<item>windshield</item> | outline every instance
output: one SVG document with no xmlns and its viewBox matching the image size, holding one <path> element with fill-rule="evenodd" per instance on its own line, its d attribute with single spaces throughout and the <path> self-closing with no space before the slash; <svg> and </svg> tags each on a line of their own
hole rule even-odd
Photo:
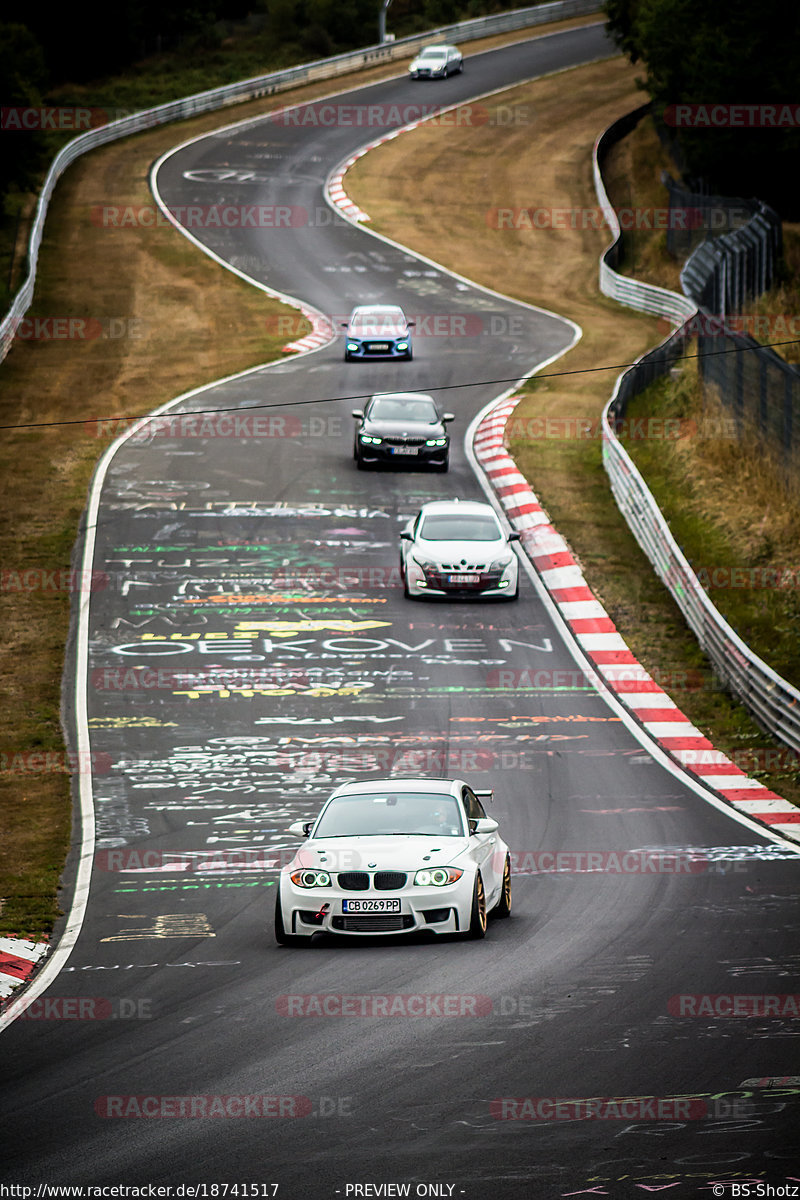
<svg viewBox="0 0 800 1200">
<path fill-rule="evenodd" d="M 413 421 L 435 423 L 438 418 L 434 404 L 429 400 L 416 399 L 380 398 L 374 400 L 369 411 L 370 419 Z"/>
<path fill-rule="evenodd" d="M 314 838 L 366 835 L 428 834 L 438 837 L 464 837 L 458 801 L 452 796 L 432 793 L 405 793 L 377 792 L 368 794 L 342 796 L 335 799 L 327 806 L 313 834 Z"/>
<path fill-rule="evenodd" d="M 439 48 L 427 48 L 421 53 L 420 58 L 429 59 L 434 59 L 446 57 L 446 50 Z"/>
<path fill-rule="evenodd" d="M 420 534 L 423 539 L 434 541 L 497 541 L 502 535 L 500 529 L 492 517 L 465 513 L 457 514 L 432 514 L 424 518 Z"/>
<path fill-rule="evenodd" d="M 388 333 L 405 330 L 405 319 L 400 309 L 384 311 L 375 311 L 353 314 L 350 323 L 351 331 L 362 333 Z"/>
</svg>

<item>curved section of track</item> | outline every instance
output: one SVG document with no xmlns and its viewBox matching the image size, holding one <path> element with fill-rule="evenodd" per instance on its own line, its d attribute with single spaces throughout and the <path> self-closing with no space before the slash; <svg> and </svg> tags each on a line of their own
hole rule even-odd
<svg viewBox="0 0 800 1200">
<path fill-rule="evenodd" d="M 572 343 L 575 331 L 558 317 L 483 292 L 334 218 L 321 196 L 326 175 L 364 136 L 357 128 L 264 118 L 188 143 L 159 167 L 158 191 L 173 210 L 225 206 L 306 213 L 295 225 L 192 231 L 216 255 L 263 285 L 333 317 L 366 300 L 397 302 L 425 322 L 411 363 L 344 364 L 340 344 L 227 380 L 173 405 L 170 417 L 127 439 L 108 457 L 94 525 L 94 569 L 106 572 L 110 586 L 91 595 L 86 700 L 98 842 L 85 921 L 69 960 L 32 1015 L 4 1030 L 9 1145 L 3 1170 L 14 1183 L 279 1183 L 278 1197 L 381 1195 L 354 1186 L 401 1184 L 411 1195 L 527 1197 L 572 1194 L 638 1195 L 668 1179 L 676 1196 L 695 1196 L 699 1182 L 744 1177 L 784 1181 L 792 1170 L 793 1087 L 764 1094 L 743 1081 L 785 1075 L 793 1028 L 783 1009 L 735 1019 L 690 997 L 796 991 L 796 855 L 722 815 L 657 764 L 584 680 L 543 603 L 529 584 L 516 605 L 408 603 L 397 583 L 397 532 L 419 503 L 437 496 L 482 495 L 467 457 L 456 451 L 449 475 L 357 472 L 351 456 L 353 404 L 375 390 L 431 390 L 453 410 L 463 431 L 497 390 L 475 380 L 519 378 Z M 462 774 L 478 787 L 495 787 L 494 812 L 515 855 L 515 911 L 480 943 L 322 945 L 296 952 L 274 946 L 269 929 L 277 868 L 289 849 L 287 824 L 313 814 L 333 782 L 365 774 Z M 466 74 L 448 82 L 448 102 L 605 54 L 601 30 L 592 27 L 468 58 Z M 337 105 L 399 105 L 421 95 L 405 79 L 338 96 Z M 557 1099 L 638 1096 L 640 1108 L 559 1111 L 545 1105 Z M 518 1107 L 520 1096 L 544 1101 L 545 1108 Z"/>
</svg>

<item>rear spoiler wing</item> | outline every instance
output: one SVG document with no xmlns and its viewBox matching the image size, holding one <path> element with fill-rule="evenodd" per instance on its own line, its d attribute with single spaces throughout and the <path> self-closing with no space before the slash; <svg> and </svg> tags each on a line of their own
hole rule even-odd
<svg viewBox="0 0 800 1200">
<path fill-rule="evenodd" d="M 489 789 L 487 790 L 474 790 L 474 794 L 479 800 L 491 803 L 493 802 L 493 789 Z"/>
</svg>

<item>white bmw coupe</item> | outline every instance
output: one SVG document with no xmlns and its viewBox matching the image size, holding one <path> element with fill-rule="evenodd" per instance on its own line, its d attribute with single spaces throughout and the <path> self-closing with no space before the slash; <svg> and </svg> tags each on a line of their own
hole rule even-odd
<svg viewBox="0 0 800 1200">
<path fill-rule="evenodd" d="M 482 803 L 492 792 L 476 792 L 460 779 L 386 778 L 346 784 L 335 790 L 314 822 L 294 822 L 289 831 L 306 839 L 291 862 L 281 871 L 275 909 L 275 938 L 281 945 L 296 944 L 321 932 L 354 936 L 399 935 L 422 931 L 484 938 L 489 914 L 508 918 L 511 908 L 511 869 L 509 849 L 498 833 L 498 822 L 487 816 Z"/>
</svg>

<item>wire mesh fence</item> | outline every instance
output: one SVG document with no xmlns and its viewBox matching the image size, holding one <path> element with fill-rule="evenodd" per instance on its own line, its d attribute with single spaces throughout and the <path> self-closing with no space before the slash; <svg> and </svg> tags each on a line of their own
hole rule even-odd
<svg viewBox="0 0 800 1200">
<path fill-rule="evenodd" d="M 741 440 L 760 439 L 771 450 L 782 467 L 786 485 L 794 488 L 800 480 L 800 369 L 782 360 L 772 349 L 762 346 L 752 337 L 727 331 L 724 326 L 719 332 L 700 333 L 698 337 L 698 363 L 704 389 L 711 389 L 734 419 L 737 436 Z"/>
<path fill-rule="evenodd" d="M 667 250 L 674 258 L 684 260 L 704 241 L 725 235 L 742 228 L 760 209 L 760 201 L 720 196 L 686 188 L 664 171 L 661 179 L 669 194 L 669 206 L 671 217 L 667 227 Z"/>
</svg>

